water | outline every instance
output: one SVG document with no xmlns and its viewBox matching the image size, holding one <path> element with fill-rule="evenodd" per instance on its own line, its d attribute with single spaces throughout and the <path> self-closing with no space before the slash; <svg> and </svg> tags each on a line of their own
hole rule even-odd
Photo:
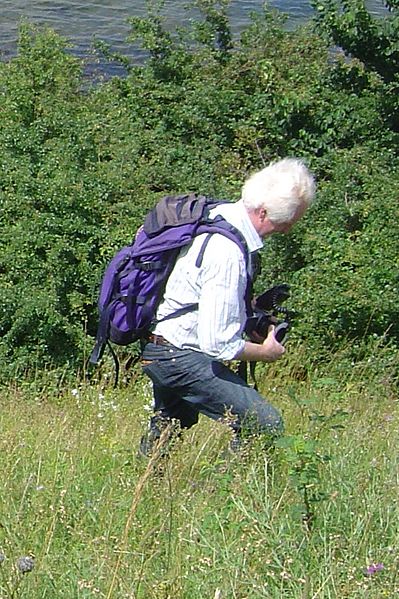
<svg viewBox="0 0 399 599">
<path fill-rule="evenodd" d="M 126 51 L 125 39 L 130 30 L 126 20 L 128 16 L 143 16 L 147 14 L 145 0 L 88 0 L 0 0 L 0 49 L 4 58 L 15 53 L 18 25 L 21 18 L 25 18 L 34 23 L 49 25 L 72 42 L 78 55 L 87 55 L 93 36 L 106 41 L 117 51 Z M 234 31 L 239 31 L 248 23 L 250 12 L 262 9 L 263 0 L 233 0 L 230 9 L 231 20 Z M 185 7 L 187 0 L 166 0 L 164 12 L 171 27 L 189 19 L 189 14 Z M 305 0 L 275 0 L 274 5 L 282 10 L 289 4 L 289 11 L 293 19 L 305 19 L 311 12 L 309 3 Z"/>
<path fill-rule="evenodd" d="M 92 43 L 94 36 L 109 43 L 114 51 L 125 54 L 134 59 L 139 59 L 140 53 L 135 47 L 129 46 L 125 40 L 130 30 L 126 20 L 130 16 L 146 16 L 146 0 L 0 0 L 0 51 L 2 59 L 6 60 L 15 54 L 19 23 L 21 19 L 26 19 L 35 24 L 50 26 L 70 41 L 73 47 L 73 52 L 78 56 L 88 58 L 91 54 Z M 233 32 L 239 32 L 249 21 L 251 11 L 260 11 L 264 0 L 232 0 L 229 10 Z M 308 0 L 270 0 L 269 5 L 289 14 L 289 23 L 293 24 L 304 21 L 313 13 Z M 165 0 L 164 12 L 171 27 L 186 22 L 190 16 L 185 8 L 188 0 Z M 373 12 L 380 13 L 383 9 L 382 0 L 370 0 Z"/>
</svg>

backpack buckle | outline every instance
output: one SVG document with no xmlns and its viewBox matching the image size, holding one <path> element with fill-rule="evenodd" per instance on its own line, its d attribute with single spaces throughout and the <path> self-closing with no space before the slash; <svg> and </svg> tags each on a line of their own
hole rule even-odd
<svg viewBox="0 0 399 599">
<path fill-rule="evenodd" d="M 155 270 L 158 270 L 162 268 L 162 262 L 158 260 L 159 261 L 149 261 L 139 262 L 135 263 L 135 267 L 136 267 L 143 271 L 148 272 Z"/>
</svg>

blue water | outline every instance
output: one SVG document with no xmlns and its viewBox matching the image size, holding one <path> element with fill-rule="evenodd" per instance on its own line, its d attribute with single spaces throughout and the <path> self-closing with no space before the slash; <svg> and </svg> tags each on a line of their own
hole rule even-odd
<svg viewBox="0 0 399 599">
<path fill-rule="evenodd" d="M 93 36 L 109 43 L 113 50 L 125 54 L 134 59 L 138 59 L 140 55 L 136 48 L 127 44 L 125 40 L 130 30 L 126 20 L 130 16 L 146 16 L 146 0 L 0 0 L 0 49 L 1 57 L 6 60 L 15 54 L 19 23 L 22 18 L 39 25 L 49 25 L 71 42 L 74 53 L 90 60 Z M 237 33 L 250 21 L 250 12 L 262 10 L 263 0 L 232 0 L 229 10 L 233 32 Z M 312 13 L 309 0 L 270 0 L 269 5 L 289 14 L 288 26 L 306 21 Z M 165 0 L 163 12 L 170 27 L 186 22 L 191 15 L 185 8 L 188 0 Z M 370 0 L 370 8 L 377 14 L 383 11 L 383 0 Z"/>
</svg>

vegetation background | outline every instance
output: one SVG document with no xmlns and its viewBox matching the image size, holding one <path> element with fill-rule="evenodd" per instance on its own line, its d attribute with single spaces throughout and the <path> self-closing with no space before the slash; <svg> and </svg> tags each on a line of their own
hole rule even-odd
<svg viewBox="0 0 399 599">
<path fill-rule="evenodd" d="M 166 31 L 159 13 L 162 2 L 148 2 L 148 18 L 131 18 L 131 40 L 146 50 L 148 59 L 140 65 L 125 64 L 127 77 L 91 82 L 84 77 L 84 66 L 71 55 L 67 42 L 52 31 L 21 26 L 18 55 L 0 66 L 0 364 L 3 477 L 0 504 L 0 589 L 5 597 L 231 597 L 239 599 L 265 597 L 395 597 L 398 592 L 398 509 L 397 505 L 398 377 L 398 95 L 399 25 L 397 0 L 388 0 L 386 18 L 372 18 L 361 0 L 315 2 L 316 18 L 305 26 L 287 32 L 282 15 L 266 8 L 237 39 L 232 37 L 226 13 L 228 0 L 193 0 L 202 16 L 185 29 Z M 135 450 L 143 425 L 149 391 L 138 370 L 127 371 L 118 391 L 111 388 L 112 364 L 108 363 L 88 382 L 85 365 L 97 324 L 96 302 L 102 271 L 116 250 L 130 241 L 148 209 L 164 194 L 191 191 L 237 200 L 245 177 L 271 160 L 291 154 L 305 159 L 318 179 L 317 203 L 289 236 L 272 238 L 265 248 L 260 289 L 282 281 L 290 283 L 296 316 L 286 358 L 276 366 L 259 369 L 262 391 L 283 410 L 288 430 L 271 456 L 254 440 L 242 457 L 224 457 L 228 433 L 206 421 L 184 436 L 167 461 L 155 458 L 147 464 L 136 459 Z M 14 565 L 19 555 L 35 556 L 34 571 L 23 573 Z M 116 59 L 103 44 L 97 51 Z"/>
</svg>

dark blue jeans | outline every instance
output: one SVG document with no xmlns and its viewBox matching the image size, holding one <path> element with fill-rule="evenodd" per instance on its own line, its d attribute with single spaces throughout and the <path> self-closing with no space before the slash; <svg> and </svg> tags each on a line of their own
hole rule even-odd
<svg viewBox="0 0 399 599">
<path fill-rule="evenodd" d="M 202 353 L 187 349 L 182 350 L 170 345 L 156 345 L 148 342 L 143 349 L 143 370 L 153 382 L 154 402 L 154 412 L 164 418 L 178 419 L 182 428 L 188 428 L 197 423 L 200 413 L 215 420 L 224 421 L 237 433 L 245 431 L 250 434 L 265 433 L 274 436 L 282 433 L 283 425 L 280 413 L 272 406 L 254 389 L 244 382 L 241 378 L 222 363 Z"/>
</svg>

